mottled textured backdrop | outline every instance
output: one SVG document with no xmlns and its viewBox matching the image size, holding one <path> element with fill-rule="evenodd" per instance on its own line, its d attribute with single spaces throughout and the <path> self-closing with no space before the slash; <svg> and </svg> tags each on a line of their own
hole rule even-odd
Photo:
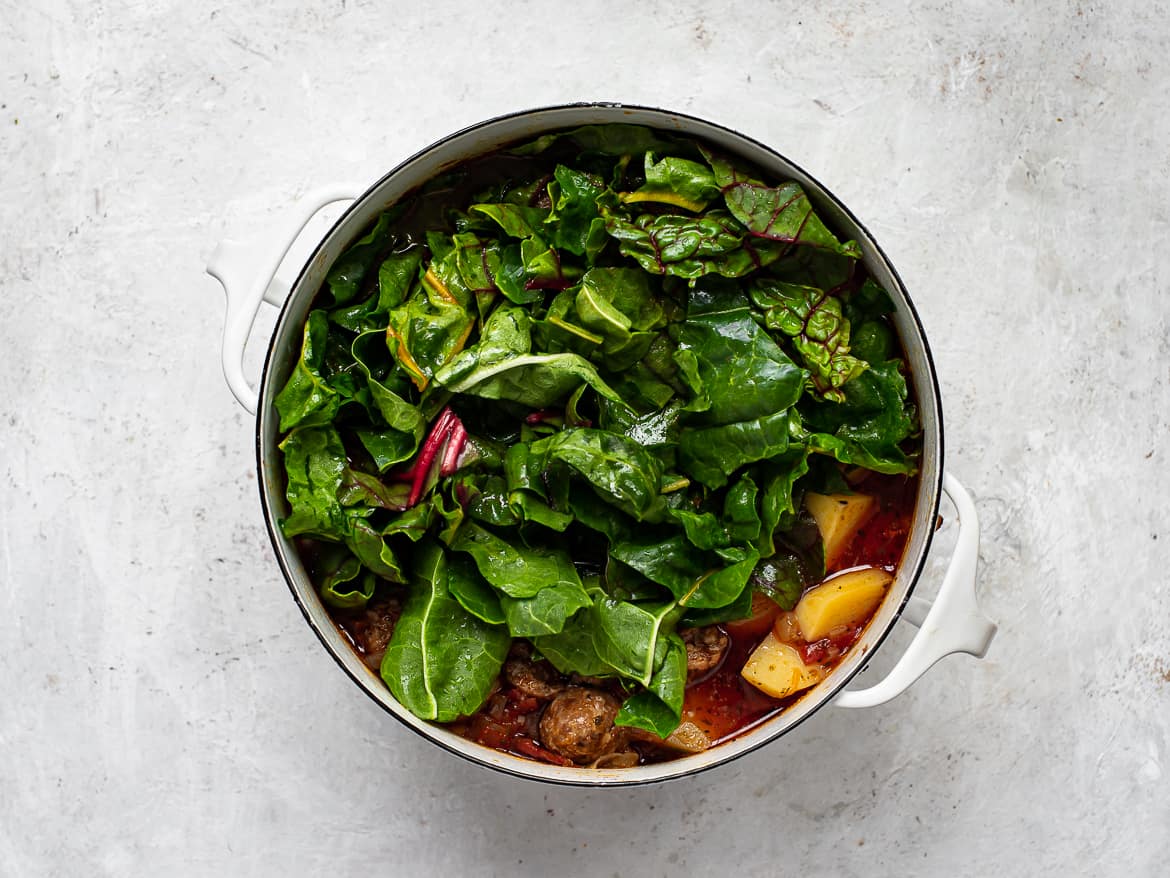
<svg viewBox="0 0 1170 878">
<path fill-rule="evenodd" d="M 1170 228 L 1170 28 L 1165 10 L 1147 3 L 658 3 L 336 2 L 236 4 L 0 0 L 0 499 L 0 874 L 15 875 L 561 874 L 566 875 L 1163 875 L 1170 857 L 1170 626 L 1167 444 L 1170 376 L 1166 251 Z M 407 732 L 351 686 L 304 625 L 275 566 L 258 511 L 251 420 L 228 394 L 217 363 L 224 297 L 202 270 L 218 238 L 264 230 L 310 188 L 339 179 L 370 181 L 410 152 L 459 127 L 513 108 L 582 99 L 646 102 L 705 116 L 770 143 L 824 180 L 868 225 L 902 272 L 933 343 L 947 413 L 948 467 L 973 490 L 983 521 L 981 601 L 1002 627 L 988 659 L 948 658 L 894 703 L 857 713 L 827 709 L 778 743 L 715 772 L 652 789 L 591 792 L 516 782 L 457 761 Z"/>
</svg>

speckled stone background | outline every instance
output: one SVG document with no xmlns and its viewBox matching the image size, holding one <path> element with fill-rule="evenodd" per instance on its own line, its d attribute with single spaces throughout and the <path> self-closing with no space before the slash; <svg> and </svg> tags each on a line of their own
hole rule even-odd
<svg viewBox="0 0 1170 878">
<path fill-rule="evenodd" d="M 1134 2 L 751 3 L 287 2 L 236 4 L 0 0 L 0 737 L 0 874 L 7 875 L 682 875 L 1164 875 L 1170 858 L 1170 634 L 1167 421 L 1170 403 L 1167 242 L 1170 238 L 1170 23 L 1160 5 Z M 253 423 L 228 394 L 217 363 L 224 296 L 202 269 L 220 237 L 265 230 L 311 187 L 338 179 L 370 181 L 401 158 L 451 130 L 510 109 L 581 99 L 624 100 L 698 113 L 770 143 L 824 180 L 870 227 L 905 277 L 933 343 L 947 413 L 948 467 L 973 490 L 983 521 L 981 601 L 1002 627 L 987 659 L 948 658 L 894 703 L 866 711 L 825 710 L 780 742 L 713 773 L 650 789 L 590 792 L 515 781 L 457 761 L 402 728 L 350 685 L 303 623 L 275 566 L 261 520 L 253 467 Z"/>
</svg>

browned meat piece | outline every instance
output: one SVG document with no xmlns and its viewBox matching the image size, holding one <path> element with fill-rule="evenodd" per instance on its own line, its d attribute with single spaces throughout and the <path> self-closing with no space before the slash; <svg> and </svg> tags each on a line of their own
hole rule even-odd
<svg viewBox="0 0 1170 878">
<path fill-rule="evenodd" d="M 514 639 L 510 646 L 508 656 L 510 658 L 531 659 L 534 654 L 534 650 L 530 643 L 526 641 L 518 639 Z"/>
<path fill-rule="evenodd" d="M 508 684 L 527 695 L 542 699 L 550 699 L 564 690 L 565 686 L 556 670 L 546 662 L 534 662 L 521 658 L 510 658 L 504 664 L 503 675 Z"/>
<path fill-rule="evenodd" d="M 580 764 L 587 764 L 624 746 L 626 736 L 624 730 L 613 725 L 621 703 L 613 696 L 600 690 L 582 687 L 570 687 L 561 693 L 546 707 L 540 722 L 541 741 L 545 747 Z"/>
<path fill-rule="evenodd" d="M 587 687 L 602 688 L 605 686 L 605 682 L 602 678 L 585 676 L 575 673 L 571 673 L 569 679 L 571 684 Z"/>
<path fill-rule="evenodd" d="M 353 623 L 351 627 L 352 635 L 363 656 L 365 663 L 372 668 L 378 668 L 402 610 L 401 603 L 396 599 L 386 599 L 371 605 L 365 610 L 364 615 Z"/>
<path fill-rule="evenodd" d="M 730 638 L 720 627 L 712 625 L 706 627 L 686 629 L 680 632 L 686 646 L 687 658 L 688 681 L 693 681 L 716 669 L 722 661 L 730 645 Z"/>
</svg>

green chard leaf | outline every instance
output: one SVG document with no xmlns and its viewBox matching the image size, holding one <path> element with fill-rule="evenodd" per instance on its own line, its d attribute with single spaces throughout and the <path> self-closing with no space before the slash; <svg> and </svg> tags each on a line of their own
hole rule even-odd
<svg viewBox="0 0 1170 878">
<path fill-rule="evenodd" d="M 336 416 L 340 403 L 339 393 L 327 383 L 323 371 L 329 319 L 324 311 L 317 310 L 310 312 L 305 324 L 301 354 L 287 382 L 273 402 L 280 417 L 280 430 L 285 432 L 299 426 L 309 426 L 329 423 Z"/>
<path fill-rule="evenodd" d="M 287 481 L 286 493 L 292 513 L 279 524 L 286 537 L 305 535 L 333 542 L 343 542 L 366 567 L 375 574 L 395 582 L 403 582 L 403 573 L 397 558 L 380 533 L 366 520 L 372 505 L 397 504 L 397 498 L 381 496 L 390 489 L 372 478 L 348 469 L 344 447 L 335 429 L 311 427 L 293 431 L 280 446 L 284 453 Z M 342 498 L 349 500 L 363 499 L 371 503 L 349 509 L 342 508 Z"/>
<path fill-rule="evenodd" d="M 662 469 L 660 462 L 635 441 L 608 431 L 588 428 L 569 428 L 532 444 L 530 452 L 532 458 L 540 461 L 540 469 L 545 470 L 551 461 L 563 462 L 587 481 L 600 497 L 639 521 L 661 518 L 659 497 Z"/>
<path fill-rule="evenodd" d="M 423 719 L 446 722 L 474 713 L 486 700 L 502 667 L 510 645 L 507 629 L 488 623 L 466 611 L 450 593 L 447 557 L 439 544 L 427 541 L 419 545 L 410 585 L 411 591 L 382 661 L 381 675 L 396 699 L 415 715 Z"/>
<path fill-rule="evenodd" d="M 419 439 L 416 435 L 391 429 L 381 431 L 367 430 L 356 430 L 355 434 L 362 445 L 369 454 L 380 472 L 385 472 L 394 466 L 410 459 L 417 450 Z"/>
<path fill-rule="evenodd" d="M 535 637 L 560 634 L 565 625 L 578 611 L 591 606 L 592 601 L 581 586 L 559 583 L 542 589 L 534 595 L 526 598 L 514 598 L 504 594 L 499 598 L 511 635 L 518 637 Z"/>
<path fill-rule="evenodd" d="M 574 673 L 589 677 L 613 676 L 615 669 L 599 657 L 594 646 L 592 630 L 588 623 L 591 611 L 588 607 L 581 610 L 564 625 L 560 633 L 529 638 L 533 645 L 559 672 L 566 674 Z"/>
<path fill-rule="evenodd" d="M 386 484 L 373 475 L 346 467 L 343 474 L 342 483 L 337 495 L 342 506 L 361 506 L 399 511 L 405 509 L 409 486 L 401 483 Z"/>
<path fill-rule="evenodd" d="M 433 287 L 443 291 L 429 296 L 416 296 L 388 314 L 389 325 L 386 330 L 386 343 L 400 366 L 420 391 L 426 388 L 434 374 L 439 370 L 463 348 L 474 326 L 474 318 L 465 304 L 459 302 L 448 286 L 439 281 L 432 281 Z"/>
<path fill-rule="evenodd" d="M 377 290 L 360 303 L 341 306 L 330 311 L 329 316 L 334 323 L 354 333 L 359 333 L 375 329 L 384 329 L 388 312 L 402 304 L 419 278 L 419 269 L 423 254 L 419 247 L 389 255 L 378 268 L 378 283 Z"/>
<path fill-rule="evenodd" d="M 543 234 L 545 221 L 548 216 L 548 210 L 509 203 L 500 203 L 496 204 L 473 204 L 468 211 L 487 216 L 497 223 L 506 235 L 519 239 L 538 237 Z"/>
<path fill-rule="evenodd" d="M 754 591 L 749 582 L 749 587 L 745 588 L 735 600 L 726 606 L 718 608 L 688 609 L 679 622 L 680 627 L 702 627 L 725 622 L 750 618 L 752 614 Z"/>
<path fill-rule="evenodd" d="M 502 306 L 495 309 L 484 323 L 478 342 L 466 348 L 435 374 L 435 381 L 445 386 L 453 387 L 461 384 L 478 369 L 485 370 L 530 351 L 532 346 L 530 316 L 519 306 Z"/>
<path fill-rule="evenodd" d="M 453 235 L 453 242 L 455 246 L 455 265 L 463 286 L 474 294 L 493 293 L 496 288 L 494 276 L 500 269 L 500 248 L 495 241 L 483 242 L 475 233 L 466 232 Z"/>
<path fill-rule="evenodd" d="M 362 431 L 369 436 L 369 441 L 362 439 L 363 443 L 375 458 L 381 471 L 412 456 L 425 433 L 426 421 L 420 409 L 402 396 L 408 387 L 404 372 L 398 370 L 387 346 L 385 332 L 375 330 L 362 333 L 354 339 L 351 350 L 354 361 L 364 375 L 374 405 L 389 429 L 384 431 Z"/>
<path fill-rule="evenodd" d="M 704 283 L 693 288 L 686 321 L 674 328 L 678 349 L 676 360 L 684 371 L 695 370 L 699 389 L 707 406 L 701 417 L 702 423 L 714 425 L 752 420 L 783 411 L 796 403 L 803 390 L 804 374 L 755 320 L 750 303 L 741 291 L 722 283 Z M 678 360 L 681 353 L 691 354 L 690 358 Z"/>
<path fill-rule="evenodd" d="M 842 294 L 851 289 L 864 277 L 864 268 L 856 258 L 813 247 L 796 247 L 790 249 L 784 256 L 769 267 L 768 275 L 783 282 L 807 286 Z M 852 322 L 855 315 L 847 313 Z"/>
<path fill-rule="evenodd" d="M 641 573 L 649 579 L 669 589 L 681 607 L 713 608 L 726 606 L 739 597 L 758 558 L 754 549 L 741 550 L 738 557 L 729 565 L 689 545 L 684 536 L 678 535 L 667 539 L 631 540 L 611 546 L 611 556 Z"/>
<path fill-rule="evenodd" d="M 665 325 L 666 319 L 663 307 L 646 274 L 630 268 L 592 268 L 583 275 L 575 301 L 576 311 L 584 326 L 604 335 L 618 328 L 626 332 L 657 329 Z"/>
<path fill-rule="evenodd" d="M 503 527 L 517 525 L 522 520 L 510 504 L 510 493 L 504 479 L 498 476 L 494 476 L 485 481 L 479 493 L 472 498 L 468 506 L 468 515 L 477 521 L 490 525 Z"/>
<path fill-rule="evenodd" d="M 710 168 L 697 162 L 672 156 L 656 161 L 653 153 L 648 151 L 644 157 L 645 183 L 637 191 L 621 194 L 622 203 L 656 202 L 696 212 L 704 210 L 711 201 L 720 197 L 721 191 Z"/>
<path fill-rule="evenodd" d="M 640 682 L 648 687 L 654 674 L 665 662 L 669 639 L 682 612 L 676 601 L 635 603 L 601 597 L 593 603 L 592 618 L 593 641 L 597 656 L 621 675 Z"/>
<path fill-rule="evenodd" d="M 580 274 L 580 270 L 574 266 L 565 264 L 556 248 L 537 237 L 523 239 L 520 243 L 520 254 L 526 279 L 525 289 L 562 289 L 568 287 Z"/>
<path fill-rule="evenodd" d="M 810 372 L 817 391 L 827 400 L 842 402 L 846 398 L 840 387 L 857 376 L 868 366 L 866 362 L 850 355 L 850 323 L 843 315 L 840 300 L 826 292 L 813 287 L 790 284 L 766 278 L 756 279 L 750 288 L 750 294 L 756 305 L 765 311 L 765 325 L 769 328 L 779 330 L 792 339 L 795 349 Z"/>
<path fill-rule="evenodd" d="M 474 564 L 470 559 L 456 555 L 448 557 L 448 592 L 468 613 L 491 625 L 505 625 L 506 617 L 501 605 L 500 596 L 479 574 Z"/>
<path fill-rule="evenodd" d="M 564 551 L 540 547 L 524 547 L 513 544 L 471 521 L 465 521 L 450 544 L 452 550 L 469 554 L 473 558 L 480 573 L 494 588 L 511 598 L 532 598 L 544 589 L 561 586 L 584 594 L 584 590 L 572 561 Z"/>
<path fill-rule="evenodd" d="M 669 517 L 682 525 L 687 538 L 697 548 L 705 550 L 725 549 L 735 544 L 754 543 L 760 536 L 761 520 L 757 507 L 758 488 L 750 475 L 745 474 L 725 493 L 722 519 L 710 511 L 696 511 L 684 508 L 670 510 Z"/>
<path fill-rule="evenodd" d="M 900 361 L 891 360 L 873 365 L 844 387 L 845 400 L 840 403 L 812 403 L 802 407 L 803 423 L 800 428 L 804 440 L 813 451 L 834 456 L 838 461 L 885 473 L 914 473 L 917 462 L 902 449 L 901 443 L 918 429 L 916 413 L 907 403 L 908 389 Z"/>
<path fill-rule="evenodd" d="M 801 510 L 790 527 L 776 536 L 775 554 L 761 561 L 751 574 L 750 582 L 753 589 L 769 597 L 785 610 L 793 609 L 804 590 L 821 581 L 826 576 L 823 543 L 815 521 L 806 511 Z"/>
<path fill-rule="evenodd" d="M 571 352 L 588 359 L 600 350 L 606 339 L 580 325 L 580 318 L 576 313 L 575 304 L 576 288 L 568 288 L 557 292 L 543 317 L 534 321 L 534 343 L 540 348 L 552 353 Z"/>
<path fill-rule="evenodd" d="M 332 607 L 339 609 L 360 609 L 373 597 L 375 586 L 374 576 L 364 572 L 361 562 L 354 556 L 345 557 L 338 567 L 329 573 L 321 584 L 320 593 L 323 600 Z"/>
<path fill-rule="evenodd" d="M 547 503 L 528 493 L 521 491 L 514 491 L 508 498 L 510 508 L 518 521 L 527 522 L 540 525 L 557 532 L 564 532 L 574 520 L 571 514 L 558 511 Z"/>
<path fill-rule="evenodd" d="M 674 422 L 678 419 L 678 405 L 671 409 L 669 405 L 676 392 L 674 387 L 658 378 L 643 362 L 639 362 L 614 378 L 610 378 L 612 386 L 622 401 L 622 406 L 609 406 L 602 402 L 611 412 L 621 408 L 627 408 L 632 413 L 652 416 L 661 415 L 661 418 Z M 665 414 L 669 407 L 671 414 Z M 663 420 L 663 428 L 667 426 Z"/>
<path fill-rule="evenodd" d="M 376 262 L 378 255 L 390 246 L 394 238 L 392 226 L 396 211 L 386 211 L 379 216 L 369 231 L 344 251 L 327 274 L 326 280 L 335 305 L 343 305 L 354 300 L 359 294 L 363 281 Z"/>
<path fill-rule="evenodd" d="M 379 266 L 377 308 L 378 313 L 385 313 L 402 304 L 407 298 L 413 286 L 418 279 L 423 253 L 420 248 L 416 247 L 409 250 L 391 255 Z"/>
<path fill-rule="evenodd" d="M 426 533 L 435 517 L 436 510 L 433 503 L 423 503 L 407 509 L 399 514 L 383 529 L 382 534 L 387 537 L 397 535 L 403 535 L 412 542 L 418 542 Z"/>
<path fill-rule="evenodd" d="M 526 547 L 512 544 L 469 520 L 462 525 L 451 542 L 451 549 L 471 555 L 481 575 L 499 594 L 499 606 L 512 636 L 532 637 L 559 633 L 568 619 L 591 602 L 569 557 L 561 551 L 548 548 Z"/>
<path fill-rule="evenodd" d="M 867 278 L 858 290 L 849 295 L 844 301 L 844 312 L 852 327 L 852 353 L 869 364 L 876 364 L 899 357 L 897 337 L 885 317 L 895 310 L 887 292 L 872 279 Z"/>
<path fill-rule="evenodd" d="M 768 559 L 775 551 L 774 535 L 781 522 L 795 514 L 797 505 L 795 494 L 795 483 L 809 471 L 809 451 L 807 447 L 793 446 L 785 453 L 772 458 L 758 467 L 757 477 L 762 488 L 759 499 L 760 533 L 755 544 L 761 556 Z"/>
<path fill-rule="evenodd" d="M 743 465 L 775 457 L 788 451 L 791 429 L 790 411 L 784 411 L 754 420 L 685 431 L 680 436 L 678 450 L 678 462 L 681 469 L 696 480 L 712 489 L 724 486 L 731 475 Z"/>
<path fill-rule="evenodd" d="M 303 427 L 289 434 L 279 446 L 283 454 L 287 481 L 286 496 L 291 509 L 290 515 L 279 523 L 285 536 L 309 535 L 329 540 L 340 540 L 346 531 L 345 518 L 338 496 L 347 466 L 345 450 L 338 432 L 331 427 Z"/>
<path fill-rule="evenodd" d="M 453 393 L 464 393 L 489 399 L 511 400 L 533 408 L 545 408 L 563 401 L 583 384 L 587 384 L 603 396 L 620 403 L 622 398 L 602 379 L 593 365 L 578 355 L 570 353 L 555 354 L 525 354 L 513 356 L 486 366 L 479 366 L 455 380 L 445 372 L 440 375 L 443 384 Z"/>
<path fill-rule="evenodd" d="M 610 504 L 595 491 L 582 485 L 571 485 L 568 504 L 571 513 L 576 523 L 602 534 L 611 542 L 627 540 L 636 526 L 635 521 L 622 513 L 618 508 Z"/>
<path fill-rule="evenodd" d="M 523 248 L 521 243 L 512 243 L 498 247 L 498 262 L 489 262 L 492 278 L 497 287 L 510 302 L 523 305 L 540 302 L 544 297 L 544 290 L 538 287 L 528 287 L 529 277 L 523 256 Z"/>
<path fill-rule="evenodd" d="M 546 226 L 556 229 L 551 239 L 553 245 L 577 256 L 585 256 L 588 262 L 592 263 L 606 243 L 605 224 L 599 213 L 597 199 L 605 190 L 604 182 L 590 174 L 559 165 L 554 170 L 554 181 L 549 184 L 549 193 L 553 207 L 545 221 Z"/>
<path fill-rule="evenodd" d="M 793 246 L 799 245 L 816 247 L 858 259 L 862 256 L 859 246 L 853 241 L 842 244 L 828 229 L 817 215 L 800 185 L 789 181 L 773 188 L 752 178 L 727 160 L 704 149 L 704 153 L 714 172 L 716 182 L 723 192 L 726 205 L 731 214 L 756 237 Z"/>
<path fill-rule="evenodd" d="M 695 279 L 712 273 L 731 278 L 741 277 L 775 261 L 782 253 L 782 248 L 769 242 L 750 242 L 745 240 L 743 227 L 731 216 L 717 210 L 697 217 L 643 214 L 631 222 L 611 214 L 606 217 L 606 232 L 618 241 L 620 253 L 636 260 L 648 273 Z"/>
<path fill-rule="evenodd" d="M 639 414 L 626 407 L 613 404 L 607 400 L 602 400 L 600 407 L 600 424 L 603 429 L 622 435 L 648 448 L 677 445 L 682 428 L 679 422 L 683 413 L 681 401 L 668 398 L 667 402 L 645 414 Z"/>
<path fill-rule="evenodd" d="M 753 542 L 759 538 L 761 527 L 761 521 L 757 508 L 758 488 L 750 475 L 745 474 L 727 490 L 724 502 L 723 518 L 730 542 L 742 544 Z"/>
<path fill-rule="evenodd" d="M 713 550 L 730 546 L 731 541 L 726 528 L 713 512 L 697 512 L 686 509 L 671 509 L 670 517 L 682 525 L 688 541 L 697 548 L 704 550 Z"/>
<path fill-rule="evenodd" d="M 393 582 L 405 582 L 405 575 L 399 561 L 383 535 L 375 529 L 361 511 L 353 510 L 348 513 L 343 539 L 346 545 L 365 566 L 375 574 Z"/>
<path fill-rule="evenodd" d="M 677 632 L 667 635 L 664 657 L 651 679 L 646 690 L 633 695 L 626 699 L 615 719 L 615 725 L 640 728 L 664 738 L 670 735 L 680 723 L 687 679 L 687 656 L 685 644 Z"/>
</svg>

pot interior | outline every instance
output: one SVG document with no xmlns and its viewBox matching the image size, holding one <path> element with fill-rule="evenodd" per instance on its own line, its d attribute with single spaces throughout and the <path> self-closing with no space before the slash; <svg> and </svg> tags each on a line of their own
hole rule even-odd
<svg viewBox="0 0 1170 878">
<path fill-rule="evenodd" d="M 360 197 L 326 234 L 302 270 L 277 320 L 261 380 L 258 414 L 257 446 L 261 496 L 268 528 L 282 570 L 307 621 L 342 668 L 372 698 L 409 727 L 443 747 L 477 763 L 520 776 L 553 782 L 593 786 L 641 784 L 681 776 L 722 764 L 783 734 L 828 702 L 860 671 L 894 624 L 911 593 L 925 563 L 939 504 L 942 470 L 941 410 L 935 371 L 922 327 L 899 276 L 864 226 L 825 187 L 780 154 L 743 135 L 700 119 L 656 109 L 609 104 L 581 104 L 538 109 L 498 118 L 461 131 L 421 151 L 390 172 Z M 703 753 L 655 764 L 623 769 L 563 768 L 530 761 L 484 747 L 413 716 L 394 699 L 378 675 L 362 662 L 330 619 L 293 546 L 274 523 L 287 514 L 278 442 L 278 420 L 273 403 L 299 356 L 302 328 L 315 296 L 334 260 L 382 211 L 448 167 L 550 131 L 586 125 L 618 122 L 642 125 L 708 141 L 724 151 L 742 157 L 777 178 L 799 181 L 826 224 L 844 238 L 859 242 L 868 272 L 888 291 L 897 309 L 893 319 L 909 364 L 922 430 L 921 469 L 913 523 L 901 566 L 886 597 L 860 639 L 828 677 L 781 714 Z"/>
</svg>

